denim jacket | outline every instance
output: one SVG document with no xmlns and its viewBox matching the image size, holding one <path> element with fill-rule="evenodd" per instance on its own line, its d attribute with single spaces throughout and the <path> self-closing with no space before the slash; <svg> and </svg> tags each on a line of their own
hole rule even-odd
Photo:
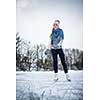
<svg viewBox="0 0 100 100">
<path fill-rule="evenodd" d="M 62 48 L 62 43 L 64 38 L 64 34 L 62 29 L 58 28 L 58 29 L 52 31 L 52 33 L 50 37 L 51 39 L 51 45 L 52 45 L 51 49 L 58 49 Z"/>
</svg>

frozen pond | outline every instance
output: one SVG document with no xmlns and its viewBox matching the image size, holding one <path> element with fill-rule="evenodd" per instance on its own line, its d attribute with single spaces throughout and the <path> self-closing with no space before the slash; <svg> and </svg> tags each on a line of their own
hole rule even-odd
<svg viewBox="0 0 100 100">
<path fill-rule="evenodd" d="M 83 71 L 69 71 L 69 74 L 71 78 L 71 82 L 69 82 L 67 81 L 64 73 L 62 72 L 64 71 L 59 71 L 59 80 L 56 82 L 53 81 L 53 79 L 54 73 L 52 72 L 16 72 L 16 100 L 83 100 Z"/>
</svg>

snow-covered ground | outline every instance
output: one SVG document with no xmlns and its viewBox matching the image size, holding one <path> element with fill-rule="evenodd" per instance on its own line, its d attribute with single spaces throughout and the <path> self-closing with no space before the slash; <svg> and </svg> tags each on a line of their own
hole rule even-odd
<svg viewBox="0 0 100 100">
<path fill-rule="evenodd" d="M 65 75 L 63 71 L 59 71 L 59 80 L 56 82 L 53 81 L 54 73 L 52 72 L 16 72 L 16 100 L 83 100 L 83 71 L 75 71 L 71 70 L 70 72 L 69 70 L 69 74 L 71 78 L 71 82 L 68 82 L 65 77 Z"/>
</svg>

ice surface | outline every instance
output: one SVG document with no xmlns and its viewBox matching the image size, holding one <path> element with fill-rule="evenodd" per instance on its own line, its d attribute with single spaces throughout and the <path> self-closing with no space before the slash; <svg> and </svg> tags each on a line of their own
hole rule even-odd
<svg viewBox="0 0 100 100">
<path fill-rule="evenodd" d="M 37 72 L 16 72 L 16 100 L 83 100 L 83 71 L 75 71 L 71 70 L 70 72 L 69 70 L 69 74 L 71 78 L 71 82 L 68 82 L 66 79 L 65 75 L 63 71 L 59 71 L 59 80 L 56 82 L 53 81 L 54 73 L 52 72 L 39 72 L 41 71 Z"/>
</svg>

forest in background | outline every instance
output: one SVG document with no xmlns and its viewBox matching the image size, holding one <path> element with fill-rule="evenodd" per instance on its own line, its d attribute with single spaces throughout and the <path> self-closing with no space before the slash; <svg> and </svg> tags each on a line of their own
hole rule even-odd
<svg viewBox="0 0 100 100">
<path fill-rule="evenodd" d="M 50 50 L 43 44 L 36 44 L 32 46 L 30 42 L 31 41 L 27 41 L 22 38 L 21 37 L 19 33 L 16 33 L 16 71 L 41 71 L 39 70 L 46 71 L 52 71 L 53 69 L 52 62 L 52 58 Z M 65 55 L 66 63 L 68 67 L 68 69 L 73 70 L 83 70 L 83 51 L 78 49 L 65 48 L 64 51 Z M 59 70 L 63 70 L 59 57 L 58 60 Z"/>
</svg>

